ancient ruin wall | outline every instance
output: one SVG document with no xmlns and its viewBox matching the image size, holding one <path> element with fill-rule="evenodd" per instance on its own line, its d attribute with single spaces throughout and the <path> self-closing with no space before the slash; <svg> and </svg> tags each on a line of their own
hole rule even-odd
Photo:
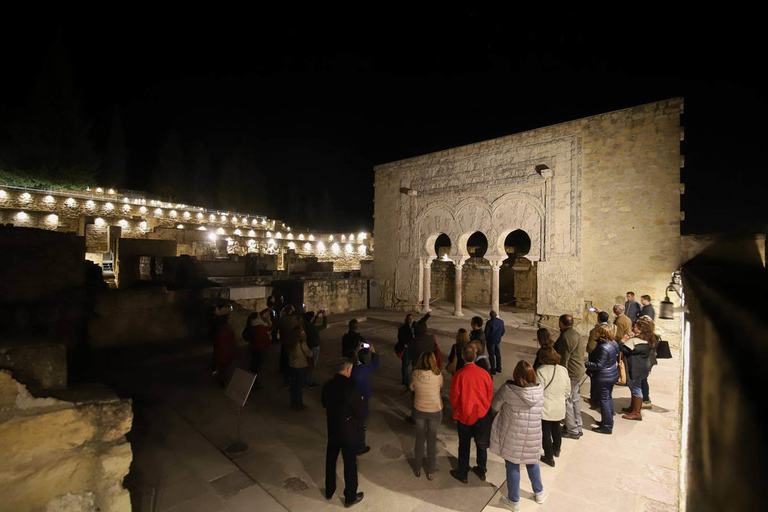
<svg viewBox="0 0 768 512">
<path fill-rule="evenodd" d="M 537 313 L 554 316 L 567 312 L 582 318 L 587 300 L 605 309 L 628 289 L 657 296 L 664 288 L 671 272 L 679 267 L 680 234 L 679 179 L 682 99 L 673 99 L 574 121 L 379 166 L 375 170 L 375 232 L 377 247 L 374 264 L 384 306 L 412 309 L 419 304 L 422 290 L 421 271 L 437 235 L 444 232 L 452 239 L 451 258 L 458 261 L 466 257 L 466 238 L 476 230 L 482 231 L 490 243 L 486 259 L 504 260 L 503 240 L 511 230 L 524 229 L 533 242 L 528 258 L 537 262 Z"/>
<path fill-rule="evenodd" d="M 69 510 L 113 512 L 129 512 L 131 508 L 130 497 L 122 482 L 129 469 L 132 458 L 131 448 L 125 437 L 132 425 L 132 413 L 130 401 L 117 398 L 74 403 L 47 398 L 35 398 L 6 371 L 0 371 L 0 495 L 2 499 L 1 509 L 10 512 L 33 512 L 47 510 Z"/>
</svg>

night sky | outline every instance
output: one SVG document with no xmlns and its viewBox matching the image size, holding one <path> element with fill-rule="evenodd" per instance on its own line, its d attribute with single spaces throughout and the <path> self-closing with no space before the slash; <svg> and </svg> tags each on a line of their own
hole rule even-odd
<svg viewBox="0 0 768 512">
<path fill-rule="evenodd" d="M 197 145 L 205 145 L 215 164 L 238 146 L 252 152 L 269 198 L 268 213 L 273 218 L 301 217 L 305 226 L 320 228 L 323 204 L 333 204 L 333 230 L 372 230 L 373 165 L 676 96 L 685 96 L 686 158 L 683 230 L 690 233 L 766 227 L 761 187 L 754 184 L 764 173 L 762 125 L 766 119 L 764 37 L 756 16 L 732 17 L 723 13 L 707 18 L 685 11 L 609 17 L 584 13 L 554 16 L 545 12 L 531 14 L 486 3 L 443 2 L 439 10 L 414 8 L 390 12 L 310 11 L 294 5 L 283 11 L 252 11 L 192 19 L 125 14 L 105 17 L 108 21 L 29 23 L 7 18 L 0 42 L 5 50 L 0 91 L 0 119 L 8 118 L 25 106 L 47 50 L 60 33 L 96 149 L 104 148 L 111 113 L 118 107 L 123 119 L 128 153 L 128 188 L 151 191 L 150 176 L 157 163 L 159 149 L 170 130 L 178 133 L 188 154 Z"/>
</svg>

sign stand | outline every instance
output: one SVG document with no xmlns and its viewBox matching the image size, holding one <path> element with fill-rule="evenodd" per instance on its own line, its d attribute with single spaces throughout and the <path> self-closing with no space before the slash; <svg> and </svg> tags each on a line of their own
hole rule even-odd
<svg viewBox="0 0 768 512">
<path fill-rule="evenodd" d="M 241 441 L 241 422 L 242 410 L 247 400 L 253 385 L 256 379 L 256 374 L 237 368 L 230 381 L 225 392 L 227 396 L 237 403 L 236 441 L 227 448 L 225 452 L 232 453 L 240 453 L 248 450 L 248 445 Z"/>
</svg>

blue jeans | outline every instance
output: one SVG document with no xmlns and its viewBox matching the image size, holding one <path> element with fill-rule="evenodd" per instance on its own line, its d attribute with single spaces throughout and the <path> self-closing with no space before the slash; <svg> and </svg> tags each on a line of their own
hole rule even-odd
<svg viewBox="0 0 768 512">
<path fill-rule="evenodd" d="M 601 420 L 600 424 L 605 428 L 612 431 L 614 423 L 613 417 L 614 413 L 614 405 L 612 397 L 612 392 L 614 384 L 613 382 L 602 382 L 594 380 L 594 385 L 596 398 L 599 402 L 601 414 Z"/>
<path fill-rule="evenodd" d="M 505 460 L 508 491 L 508 496 L 509 500 L 515 503 L 519 502 L 520 498 L 520 465 Z M 526 464 L 527 473 L 531 481 L 533 490 L 535 494 L 540 494 L 544 491 L 539 465 L 537 464 Z"/>
<path fill-rule="evenodd" d="M 401 370 L 402 382 L 405 386 L 409 386 L 410 382 L 411 372 L 411 362 L 409 352 L 407 346 L 403 352 L 401 362 Z"/>
<path fill-rule="evenodd" d="M 487 347 L 488 355 L 490 366 L 491 371 L 501 372 L 501 363 L 500 346 L 500 342 L 495 342 L 487 341 Z"/>
<path fill-rule="evenodd" d="M 643 396 L 643 400 L 644 402 L 648 402 L 650 401 L 649 394 L 648 377 L 642 379 L 641 383 L 641 387 Z"/>
<path fill-rule="evenodd" d="M 642 378 L 638 378 L 634 380 L 628 380 L 628 386 L 630 389 L 632 397 L 638 397 L 643 398 L 642 385 L 641 387 Z"/>
</svg>

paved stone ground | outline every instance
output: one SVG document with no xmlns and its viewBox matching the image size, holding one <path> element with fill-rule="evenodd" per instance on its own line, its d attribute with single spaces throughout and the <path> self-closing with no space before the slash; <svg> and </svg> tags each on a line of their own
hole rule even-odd
<svg viewBox="0 0 768 512">
<path fill-rule="evenodd" d="M 155 511 L 273 511 L 338 510 L 343 506 L 338 494 L 331 502 L 324 500 L 325 413 L 319 402 L 320 388 L 304 391 L 307 410 L 297 413 L 288 408 L 289 398 L 276 371 L 279 348 L 272 346 L 265 362 L 265 389 L 254 391 L 243 413 L 243 437 L 250 449 L 230 458 L 224 452 L 235 439 L 236 407 L 213 382 L 207 368 L 210 358 L 210 348 L 203 346 L 117 358 L 113 355 L 98 362 L 106 377 L 121 394 L 134 397 L 136 420 L 130 436 L 135 458 L 127 480 L 136 511 L 151 510 L 151 489 L 155 489 Z M 650 382 L 654 409 L 644 414 L 644 422 L 630 422 L 617 417 L 614 436 L 594 434 L 586 427 L 599 416 L 584 406 L 585 436 L 578 441 L 566 440 L 556 468 L 542 467 L 544 483 L 551 495 L 541 507 L 533 502 L 529 480 L 523 475 L 521 510 L 560 511 L 668 511 L 677 510 L 679 361 L 675 358 L 655 368 Z M 392 351 L 397 335 L 388 318 L 370 311 L 346 316 L 368 316 L 373 320 L 361 324 L 361 332 L 377 346 L 383 365 L 372 378 L 374 393 L 366 437 L 372 452 L 359 457 L 360 488 L 367 496 L 355 509 L 363 511 L 457 510 L 462 511 L 498 510 L 500 492 L 506 492 L 503 460 L 490 453 L 487 482 L 481 482 L 471 474 L 468 486 L 455 481 L 447 472 L 456 465 L 458 437 L 447 406 L 438 436 L 438 477 L 433 481 L 415 477 L 411 470 L 415 429 L 404 421 L 411 399 L 400 384 L 400 362 Z M 534 359 L 528 350 L 515 351 L 532 345 L 533 331 L 522 329 L 510 330 L 502 348 L 505 373 L 494 378 L 496 388 L 504 382 L 519 359 Z M 339 324 L 323 332 L 318 380 L 323 383 L 331 377 L 344 328 Z M 617 410 L 629 402 L 628 388 L 619 387 L 613 392 Z M 441 349 L 447 354 L 453 339 L 440 335 Z M 446 329 L 469 323 L 469 315 L 464 320 L 453 319 Z M 338 461 L 339 489 L 342 485 L 342 461 Z M 447 373 L 444 394 L 446 405 L 450 379 Z M 245 347 L 239 354 L 245 366 Z"/>
</svg>

